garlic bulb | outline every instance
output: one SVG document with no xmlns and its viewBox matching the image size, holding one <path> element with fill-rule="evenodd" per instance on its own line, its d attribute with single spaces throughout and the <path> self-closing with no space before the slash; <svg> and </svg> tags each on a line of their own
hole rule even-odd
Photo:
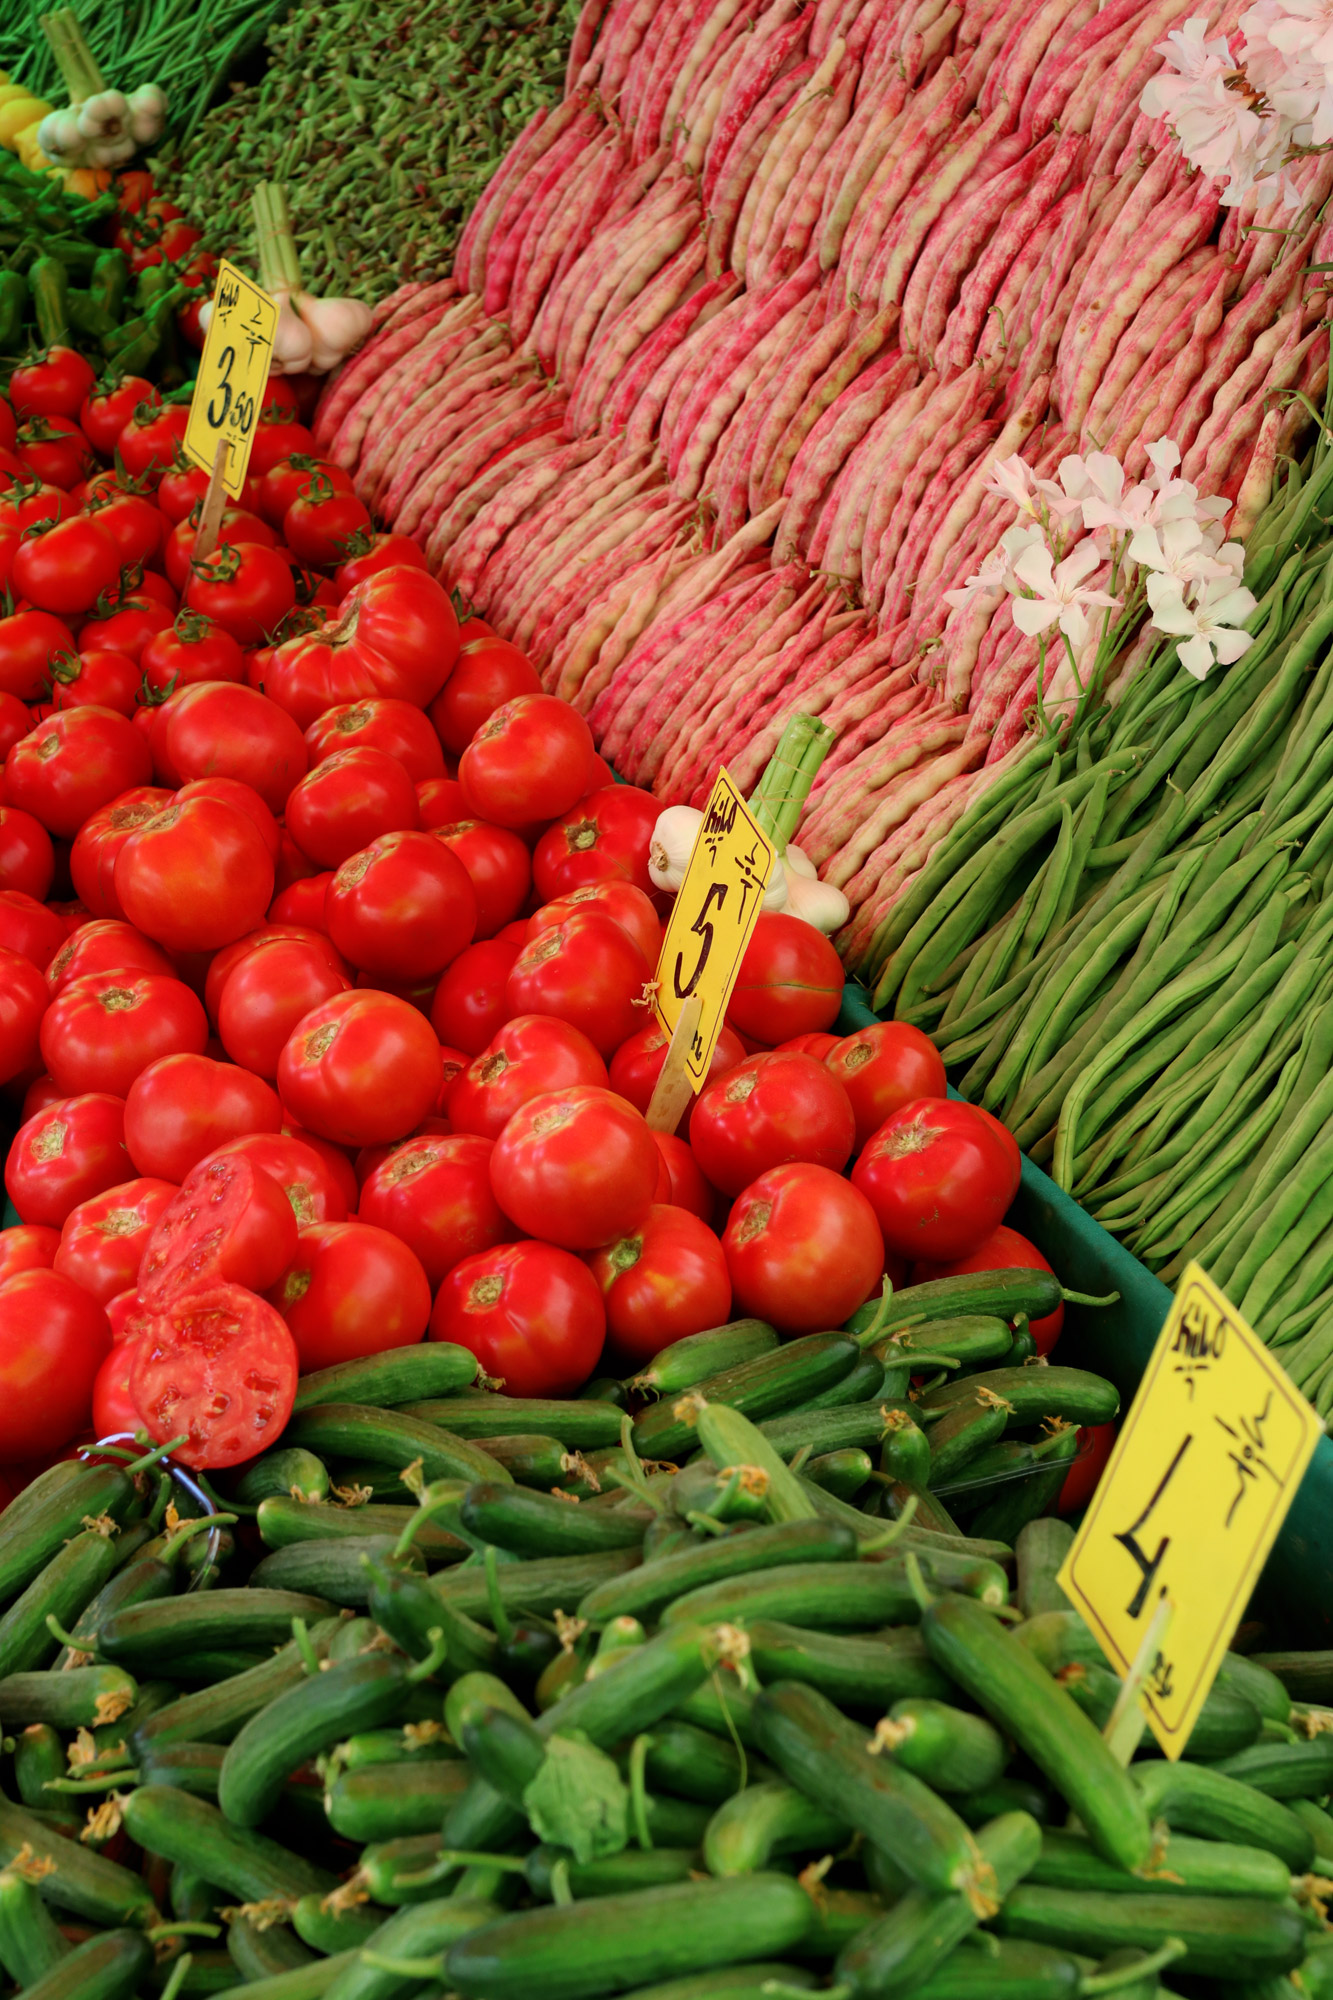
<svg viewBox="0 0 1333 2000">
<path fill-rule="evenodd" d="M 125 131 L 130 117 L 130 105 L 124 94 L 116 90 L 103 90 L 85 99 L 78 107 L 77 120 L 80 131 L 87 140 L 110 140 L 120 138 Z"/>
<path fill-rule="evenodd" d="M 164 129 L 168 102 L 167 94 L 156 84 L 148 83 L 130 93 L 128 100 L 129 130 L 135 142 L 140 145 L 148 145 L 160 137 Z"/>
<path fill-rule="evenodd" d="M 329 373 L 365 341 L 373 320 L 372 309 L 362 301 L 346 298 L 321 299 L 304 291 L 294 296 L 294 305 L 312 338 L 311 371 L 317 374 Z"/>
<path fill-rule="evenodd" d="M 649 853 L 649 875 L 655 886 L 664 892 L 675 893 L 682 884 L 704 815 L 699 811 L 684 804 L 666 808 L 659 816 L 651 837 Z"/>
<path fill-rule="evenodd" d="M 804 920 L 826 935 L 830 935 L 842 927 L 850 918 L 850 904 L 842 892 L 831 884 L 794 872 L 788 876 L 789 905 L 790 913 Z"/>
<path fill-rule="evenodd" d="M 47 158 L 61 164 L 74 164 L 83 153 L 86 143 L 85 137 L 79 126 L 77 113 L 70 108 L 49 112 L 41 121 L 37 135 L 38 145 Z"/>
</svg>

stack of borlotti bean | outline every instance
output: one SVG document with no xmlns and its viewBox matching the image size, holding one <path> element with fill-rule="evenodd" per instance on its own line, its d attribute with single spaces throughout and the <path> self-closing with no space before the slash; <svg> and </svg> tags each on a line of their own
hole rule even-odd
<svg viewBox="0 0 1333 2000">
<path fill-rule="evenodd" d="M 1013 516 L 986 484 L 992 462 L 1018 452 L 1048 477 L 1065 453 L 1107 448 L 1140 478 L 1148 442 L 1169 435 L 1196 487 L 1239 503 L 1228 532 L 1243 535 L 1267 496 L 1270 468 L 1308 418 L 1275 390 L 1318 392 L 1327 374 L 1318 214 L 1333 182 L 1333 158 L 1302 162 L 1300 209 L 1219 206 L 1219 184 L 1189 172 L 1167 127 L 1138 110 L 1164 36 L 1191 11 L 1187 0 L 962 0 L 826 0 L 797 14 L 786 0 L 588 1 L 570 55 L 565 102 L 529 125 L 468 222 L 451 280 L 395 295 L 369 345 L 325 397 L 316 432 L 368 500 L 588 715 L 611 763 L 665 798 L 700 798 L 724 759 L 744 786 L 759 773 L 790 712 L 820 713 L 839 738 L 814 787 L 801 839 L 825 876 L 876 919 L 1029 724 L 1040 650 L 993 595 L 951 614 L 943 594 L 973 573 Z M 869 934 L 856 915 L 844 941 L 854 955 Z"/>
</svg>

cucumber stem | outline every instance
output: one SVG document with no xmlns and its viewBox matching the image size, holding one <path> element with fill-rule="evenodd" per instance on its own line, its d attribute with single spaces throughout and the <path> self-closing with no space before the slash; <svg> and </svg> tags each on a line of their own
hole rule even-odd
<svg viewBox="0 0 1333 2000">
<path fill-rule="evenodd" d="M 189 1442 L 188 1433 L 182 1433 L 161 1444 L 130 1463 L 125 1468 L 127 1473 L 132 1476 L 162 1461 L 173 1451 Z"/>
<path fill-rule="evenodd" d="M 400 1958 L 372 1952 L 363 1949 L 359 1956 L 359 1963 L 412 1981 L 437 1982 L 442 1979 L 444 1962 L 442 1954 L 432 1958 Z"/>
<path fill-rule="evenodd" d="M 554 1903 L 559 1906 L 569 1906 L 575 1901 L 570 1882 L 568 1860 L 563 1856 L 553 1864 L 551 1872 L 551 1889 Z"/>
<path fill-rule="evenodd" d="M 443 1629 L 435 1625 L 428 1629 L 427 1636 L 431 1643 L 431 1650 L 425 1658 L 417 1662 L 407 1671 L 405 1678 L 412 1685 L 431 1677 L 445 1661 L 448 1650 Z"/>
<path fill-rule="evenodd" d="M 1089 1295 L 1062 1288 L 1061 1296 L 1064 1301 L 1090 1307 L 1105 1308 L 1117 1303 L 1122 1295 L 1117 1290 L 1103 1296 Z"/>
<path fill-rule="evenodd" d="M 1078 1992 L 1081 1997 L 1105 1994 L 1155 1978 L 1157 1974 L 1186 1953 L 1188 1947 L 1179 1938 L 1168 1938 L 1153 1952 L 1132 1963 L 1116 1968 L 1109 1972 L 1087 1975 L 1080 1982 Z"/>
<path fill-rule="evenodd" d="M 498 1580 L 498 1560 L 494 1544 L 487 1544 L 483 1557 L 486 1579 L 488 1602 L 493 1627 L 500 1643 L 507 1646 L 513 1639 L 513 1627 L 503 1603 Z"/>
<path fill-rule="evenodd" d="M 633 1739 L 628 1762 L 628 1773 L 631 1808 L 636 1838 L 641 1849 L 650 1850 L 653 1844 L 647 1821 L 647 1802 L 645 1776 L 646 1758 L 652 1739 L 648 1734 L 639 1734 Z"/>
<path fill-rule="evenodd" d="M 477 1851 L 447 1849 L 440 1852 L 429 1869 L 408 1875 L 395 1875 L 394 1887 L 430 1886 L 459 1869 L 473 1867 L 489 1868 L 504 1873 L 524 1873 L 526 1865 L 525 1858 Z"/>
<path fill-rule="evenodd" d="M 916 1554 L 910 1550 L 905 1554 L 904 1563 L 907 1580 L 915 1600 L 922 1611 L 926 1610 L 934 1603 L 934 1597 L 925 1582 Z M 900 1528 L 903 1522 L 901 1515 L 895 1526 Z"/>
<path fill-rule="evenodd" d="M 300 1654 L 306 1673 L 312 1676 L 318 1676 L 320 1669 L 320 1662 L 310 1637 L 305 1620 L 298 1615 L 292 1618 L 292 1636 Z"/>
<path fill-rule="evenodd" d="M 44 1781 L 43 1789 L 67 1794 L 88 1793 L 108 1790 L 124 1784 L 132 1787 L 139 1782 L 140 1774 L 138 1770 L 130 1767 L 120 1767 L 97 1776 L 76 1779 L 67 1777 Z"/>
<path fill-rule="evenodd" d="M 158 2000 L 176 2000 L 192 1967 L 192 1954 L 185 1951 L 174 1964 Z"/>
<path fill-rule="evenodd" d="M 186 1521 L 170 1535 L 159 1554 L 158 1560 L 169 1564 L 184 1546 L 199 1533 L 234 1524 L 238 1517 L 229 1513 L 210 1516 L 199 1516 Z"/>
</svg>

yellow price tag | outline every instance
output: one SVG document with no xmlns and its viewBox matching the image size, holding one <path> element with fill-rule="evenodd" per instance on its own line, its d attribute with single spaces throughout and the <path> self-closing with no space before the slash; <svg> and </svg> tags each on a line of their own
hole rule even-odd
<svg viewBox="0 0 1333 2000">
<path fill-rule="evenodd" d="M 685 1001 L 696 996 L 700 1002 L 700 1016 L 685 1057 L 685 1070 L 696 1093 L 704 1082 L 746 948 L 754 932 L 776 852 L 723 767 L 715 784 L 667 929 L 657 970 L 656 1013 L 668 1036 L 674 1031 Z"/>
<path fill-rule="evenodd" d="M 1150 1665 L 1142 1693 L 1152 1731 L 1168 1759 L 1180 1757 L 1324 1426 L 1273 1357 L 1199 1265 L 1189 1264 L 1117 1443 L 1058 1579 L 1120 1675 L 1127 1672 L 1162 1601 L 1171 1605 L 1170 1623 Z"/>
<path fill-rule="evenodd" d="M 201 468 L 212 473 L 220 442 L 227 444 L 221 476 L 227 493 L 235 498 L 241 494 L 265 389 L 278 316 L 278 305 L 261 287 L 225 259 L 220 266 L 184 443 L 186 453 Z"/>
</svg>

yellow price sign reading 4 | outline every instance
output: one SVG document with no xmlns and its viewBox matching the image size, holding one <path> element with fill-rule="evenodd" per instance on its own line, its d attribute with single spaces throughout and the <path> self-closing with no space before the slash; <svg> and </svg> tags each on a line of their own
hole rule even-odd
<svg viewBox="0 0 1333 2000">
<path fill-rule="evenodd" d="M 698 998 L 701 1013 L 685 1055 L 685 1070 L 695 1091 L 703 1085 L 747 946 L 753 934 L 776 853 L 724 768 L 717 779 L 668 925 L 657 970 L 656 1013 L 666 1033 L 673 1034 L 686 1000 Z"/>
<path fill-rule="evenodd" d="M 1257 1337 L 1198 1265 L 1189 1264 L 1108 1465 L 1058 1579 L 1120 1674 L 1127 1673 L 1162 1602 L 1171 1605 L 1170 1620 L 1142 1688 L 1150 1726 L 1167 1758 L 1180 1757 L 1324 1426 Z"/>
<path fill-rule="evenodd" d="M 271 296 L 225 259 L 218 273 L 209 323 L 184 440 L 185 453 L 198 465 L 212 474 L 220 443 L 227 445 L 221 476 L 226 492 L 234 498 L 241 494 L 265 390 L 279 311 Z"/>
</svg>

